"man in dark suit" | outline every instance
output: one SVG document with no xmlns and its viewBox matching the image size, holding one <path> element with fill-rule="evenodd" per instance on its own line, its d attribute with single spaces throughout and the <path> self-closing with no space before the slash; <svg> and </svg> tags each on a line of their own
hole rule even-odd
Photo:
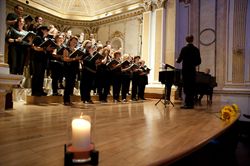
<svg viewBox="0 0 250 166">
<path fill-rule="evenodd" d="M 182 61 L 182 69 L 183 85 L 185 96 L 185 104 L 180 108 L 187 109 L 192 109 L 194 106 L 194 101 L 195 87 L 196 67 L 197 66 L 201 64 L 201 60 L 200 53 L 199 49 L 193 45 L 193 42 L 194 38 L 191 34 L 190 36 L 187 36 L 186 39 L 187 45 L 183 47 L 180 54 L 178 60 L 177 58 L 177 63 L 181 63 Z"/>
</svg>

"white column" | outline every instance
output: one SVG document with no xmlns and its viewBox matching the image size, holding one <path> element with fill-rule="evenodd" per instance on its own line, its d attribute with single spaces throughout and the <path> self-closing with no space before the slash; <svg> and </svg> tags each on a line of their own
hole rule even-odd
<svg viewBox="0 0 250 166">
<path fill-rule="evenodd" d="M 177 9 L 177 3 L 179 3 L 179 1 L 168 1 L 167 5 L 166 14 L 166 37 L 165 35 L 166 39 L 165 55 L 163 58 L 165 63 L 169 64 L 173 66 L 175 65 L 175 60 L 178 54 L 177 52 L 178 46 L 177 48 L 177 43 L 178 39 L 176 33 L 177 35 L 177 26 L 176 28 L 177 22 L 177 15 L 176 17 L 177 12 L 176 7 Z"/>
<path fill-rule="evenodd" d="M 151 39 L 150 37 L 151 31 L 151 13 L 153 12 L 149 11 L 148 11 L 143 13 L 143 22 L 142 39 L 142 54 L 141 54 L 143 59 L 145 60 L 146 64 L 148 64 L 149 66 L 150 60 L 149 62 L 150 51 L 151 41 L 150 43 Z"/>
</svg>

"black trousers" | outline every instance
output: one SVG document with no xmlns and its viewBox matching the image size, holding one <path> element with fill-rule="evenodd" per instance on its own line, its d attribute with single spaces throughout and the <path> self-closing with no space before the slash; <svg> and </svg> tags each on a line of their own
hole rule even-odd
<svg viewBox="0 0 250 166">
<path fill-rule="evenodd" d="M 65 86 L 63 99 L 65 104 L 65 102 L 70 102 L 70 95 L 73 94 L 74 86 L 75 86 L 75 82 L 76 78 L 77 70 L 75 65 L 69 63 L 65 63 L 64 67 L 65 75 Z"/>
<path fill-rule="evenodd" d="M 137 74 L 133 74 L 132 81 L 132 92 L 131 97 L 132 99 L 136 99 L 137 97 L 138 92 L 139 80 L 139 76 Z"/>
<path fill-rule="evenodd" d="M 93 85 L 94 82 L 93 82 L 95 78 L 95 74 L 93 73 L 92 73 L 86 69 L 84 69 L 83 68 L 81 77 L 80 82 L 80 90 L 81 100 L 84 101 L 90 101 L 91 99 L 91 95 L 90 95 Z"/>
<path fill-rule="evenodd" d="M 112 82 L 113 90 L 113 99 L 115 100 L 119 100 L 119 97 L 121 89 L 121 75 L 117 75 L 113 76 Z"/>
<path fill-rule="evenodd" d="M 46 61 L 47 62 L 45 58 L 45 60 L 38 58 L 40 59 L 36 59 L 36 57 L 33 61 L 33 65 L 32 67 L 33 71 L 32 80 L 32 95 L 41 95 L 43 92 L 43 88 L 44 78 L 45 70 L 47 65 Z"/>
<path fill-rule="evenodd" d="M 27 50 L 27 47 L 23 45 L 9 45 L 8 50 L 8 62 L 10 69 L 10 73 L 13 74 L 17 74 L 22 75 L 23 73 L 24 66 L 26 58 L 26 53 L 28 52 L 24 52 Z"/>
<path fill-rule="evenodd" d="M 61 78 L 62 78 L 63 72 L 63 67 L 62 63 L 58 62 L 50 62 L 51 75 L 52 81 L 52 86 L 53 94 L 57 93 L 58 89 L 58 83 Z"/>
<path fill-rule="evenodd" d="M 99 101 L 107 101 L 107 97 L 109 93 L 110 87 L 110 81 L 108 77 L 102 76 L 98 75 L 100 76 L 97 76 L 96 80 L 97 90 L 99 97 Z"/>
<path fill-rule="evenodd" d="M 185 95 L 185 105 L 188 106 L 194 106 L 194 102 L 195 90 L 195 80 L 196 72 L 194 71 L 183 70 L 182 72 L 183 80 L 183 88 Z"/>
<path fill-rule="evenodd" d="M 122 93 L 122 99 L 126 99 L 127 93 L 129 92 L 130 80 L 130 75 L 123 74 L 122 77 L 121 87 L 122 91 L 121 89 Z"/>
</svg>

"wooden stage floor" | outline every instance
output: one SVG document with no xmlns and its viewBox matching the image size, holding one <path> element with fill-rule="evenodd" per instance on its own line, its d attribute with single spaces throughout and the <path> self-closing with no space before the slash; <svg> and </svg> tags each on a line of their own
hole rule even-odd
<svg viewBox="0 0 250 166">
<path fill-rule="evenodd" d="M 75 102 L 73 106 L 69 107 L 57 103 L 38 105 L 27 105 L 23 102 L 15 102 L 13 110 L 0 114 L 0 165 L 7 166 L 63 166 L 64 158 L 64 144 L 69 142 L 70 123 L 73 117 L 80 116 L 81 112 L 92 117 L 92 139 L 96 148 L 99 152 L 99 166 L 124 166 L 157 165 L 170 163 L 203 146 L 213 138 L 217 136 L 234 122 L 227 123 L 219 119 L 218 112 L 225 103 L 215 100 L 212 106 L 202 105 L 189 110 L 180 109 L 181 103 L 175 103 L 174 108 L 170 105 L 165 108 L 161 102 L 156 107 L 155 104 L 158 100 L 150 99 L 144 101 L 123 103 L 91 104 L 84 104 L 80 102 Z"/>
</svg>

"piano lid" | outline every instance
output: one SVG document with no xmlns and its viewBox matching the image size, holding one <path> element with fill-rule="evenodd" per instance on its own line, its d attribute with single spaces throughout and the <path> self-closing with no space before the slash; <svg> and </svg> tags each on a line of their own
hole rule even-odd
<svg viewBox="0 0 250 166">
<path fill-rule="evenodd" d="M 166 63 L 164 67 L 166 70 L 168 68 L 175 69 L 175 67 Z"/>
</svg>

